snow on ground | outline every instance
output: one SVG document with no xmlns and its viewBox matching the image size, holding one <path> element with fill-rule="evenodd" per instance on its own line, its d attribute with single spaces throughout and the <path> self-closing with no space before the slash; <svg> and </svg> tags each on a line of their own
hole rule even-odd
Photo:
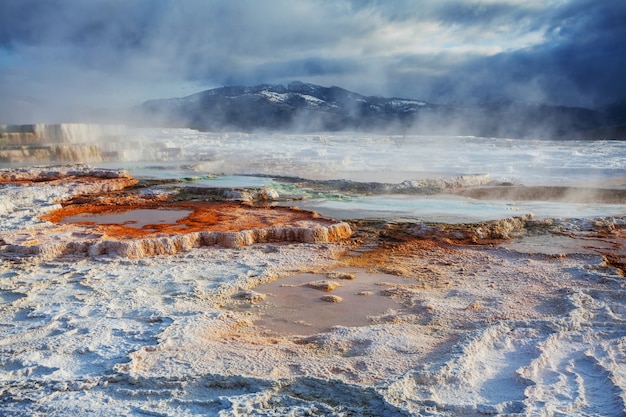
<svg viewBox="0 0 626 417">
<path fill-rule="evenodd" d="M 623 218 L 606 218 L 593 221 L 572 219 L 543 222 L 559 233 L 536 229 L 507 244 L 478 246 L 454 245 L 445 240 L 428 240 L 409 229 L 406 241 L 384 240 L 385 233 L 392 237 L 395 223 L 382 223 L 376 232 L 348 243 L 301 244 L 261 244 L 232 249 L 208 246 L 173 255 L 131 259 L 112 255 L 87 257 L 0 259 L 0 414 L 8 416 L 123 415 L 195 416 L 370 415 L 402 416 L 415 415 L 453 416 L 512 415 L 570 416 L 623 415 L 626 411 L 626 291 L 623 271 L 607 259 L 607 252 L 625 258 Z M 314 335 L 276 334 L 257 326 L 258 310 L 232 309 L 233 296 L 267 283 L 305 272 L 352 271 L 356 281 L 365 270 L 407 281 L 380 287 L 401 306 L 374 317 L 368 327 L 338 327 Z M 288 168 L 297 173 L 336 175 L 335 170 L 306 170 L 336 164 L 344 172 L 358 174 L 374 160 L 369 176 L 391 161 L 391 152 L 374 148 L 384 142 L 395 148 L 392 138 L 347 138 L 345 144 L 337 137 L 293 137 L 294 142 L 277 149 L 276 140 L 244 136 L 232 139 L 188 131 L 158 133 L 203 156 L 213 152 L 228 162 L 237 161 L 236 149 L 258 148 L 258 164 L 230 165 L 232 173 L 254 173 L 260 166 L 270 173 Z M 477 155 L 480 147 L 501 149 L 490 156 L 499 161 L 480 172 L 478 155 L 461 164 L 451 163 L 450 174 L 486 172 L 497 177 L 509 167 L 520 167 L 516 155 L 536 152 L 535 161 L 574 155 L 563 163 L 586 172 L 603 172 L 600 144 L 536 143 L 535 149 L 503 140 L 470 139 L 468 149 Z M 44 227 L 37 217 L 57 206 L 59 200 L 84 192 L 104 193 L 108 190 L 69 183 L 50 184 L 0 186 L 1 233 L 12 233 Z M 626 153 L 616 143 L 606 165 L 615 164 L 610 180 L 620 182 L 619 164 Z M 443 172 L 443 157 L 433 157 L 427 170 Z M 411 156 L 400 153 L 397 172 L 406 172 Z M 333 149 L 359 148 L 351 156 Z M 588 155 L 588 167 L 573 152 Z M 309 156 L 298 164 L 298 148 Z M 223 163 L 217 160 L 197 162 L 215 166 Z M 424 177 L 421 166 L 411 171 Z M 540 177 L 519 177 L 534 182 Z"/>
</svg>

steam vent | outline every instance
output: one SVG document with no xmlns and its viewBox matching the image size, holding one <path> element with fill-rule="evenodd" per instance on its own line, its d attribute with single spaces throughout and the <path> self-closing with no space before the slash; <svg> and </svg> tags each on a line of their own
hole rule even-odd
<svg viewBox="0 0 626 417">
<path fill-rule="evenodd" d="M 23 170 L 13 169 L 0 171 L 0 186 L 11 187 L 14 197 L 0 205 L 0 212 L 7 211 L 9 206 L 36 200 L 52 200 L 56 202 L 43 208 L 41 213 L 30 213 L 25 209 L 25 220 L 33 223 L 32 227 L 14 234 L 6 233 L 0 240 L 0 251 L 9 257 L 33 256 L 46 259 L 71 256 L 82 257 L 106 255 L 133 258 L 173 254 L 204 246 L 216 245 L 233 248 L 259 243 L 282 242 L 323 243 L 348 238 L 351 234 L 350 225 L 319 217 L 316 213 L 287 207 L 256 206 L 248 201 L 244 203 L 235 199 L 227 199 L 220 195 L 206 195 L 188 202 L 176 192 L 175 188 L 165 191 L 134 187 L 139 182 L 124 171 L 94 169 L 84 166 L 61 167 Z M 264 200 L 269 193 L 262 192 Z"/>
</svg>

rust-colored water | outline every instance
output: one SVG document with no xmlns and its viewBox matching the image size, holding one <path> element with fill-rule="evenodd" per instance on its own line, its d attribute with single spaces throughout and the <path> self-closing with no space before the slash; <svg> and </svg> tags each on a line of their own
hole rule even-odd
<svg viewBox="0 0 626 417">
<path fill-rule="evenodd" d="M 340 270 L 352 273 L 355 278 L 351 280 L 330 278 L 325 274 L 304 273 L 257 286 L 254 291 L 266 296 L 265 300 L 255 303 L 237 302 L 229 308 L 257 313 L 260 318 L 254 323 L 262 332 L 278 335 L 310 335 L 329 330 L 335 326 L 357 327 L 370 325 L 376 321 L 375 317 L 380 316 L 391 310 L 397 311 L 405 308 L 397 297 L 393 296 L 394 290 L 415 283 L 409 279 L 383 273 L 372 273 L 360 268 L 348 268 Z M 322 280 L 333 280 L 341 285 L 328 293 L 307 285 L 309 283 Z M 321 298 L 328 295 L 341 296 L 342 302 L 328 302 Z"/>
<path fill-rule="evenodd" d="M 107 225 L 116 224 L 139 229 L 150 230 L 155 230 L 149 226 L 158 225 L 175 225 L 194 211 L 189 210 L 153 209 L 135 209 L 131 210 L 111 213 L 84 213 L 67 216 L 61 219 L 61 224 L 72 223 L 81 223 L 103 225 Z"/>
</svg>

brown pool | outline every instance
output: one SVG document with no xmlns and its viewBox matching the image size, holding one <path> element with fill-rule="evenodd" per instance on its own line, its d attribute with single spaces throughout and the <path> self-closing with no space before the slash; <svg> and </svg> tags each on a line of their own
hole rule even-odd
<svg viewBox="0 0 626 417">
<path fill-rule="evenodd" d="M 87 224 L 108 225 L 122 225 L 129 227 L 140 229 L 154 229 L 148 226 L 161 225 L 178 225 L 179 222 L 193 212 L 192 210 L 170 209 L 149 209 L 145 208 L 109 213 L 84 213 L 67 216 L 61 219 L 60 223 L 64 224 L 73 223 Z M 186 225 L 182 224 L 183 228 Z"/>
<path fill-rule="evenodd" d="M 307 285 L 322 280 L 330 280 L 326 274 L 304 273 L 257 286 L 253 291 L 265 295 L 265 300 L 253 303 L 237 302 L 227 307 L 240 311 L 248 311 L 259 315 L 259 319 L 254 322 L 261 332 L 277 335 L 310 335 L 330 330 L 336 326 L 357 327 L 370 325 L 376 323 L 376 316 L 380 316 L 391 310 L 396 311 L 405 310 L 402 300 L 392 295 L 394 290 L 413 283 L 410 279 L 388 274 L 368 272 L 361 268 L 343 268 L 337 271 L 349 272 L 355 276 L 353 280 L 329 278 L 341 286 L 327 292 Z M 322 299 L 328 295 L 341 297 L 341 302 L 329 302 Z"/>
</svg>

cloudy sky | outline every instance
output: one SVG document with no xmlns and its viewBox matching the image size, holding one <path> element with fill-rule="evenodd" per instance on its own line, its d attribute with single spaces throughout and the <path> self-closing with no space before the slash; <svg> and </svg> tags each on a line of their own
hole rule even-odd
<svg viewBox="0 0 626 417">
<path fill-rule="evenodd" d="M 82 111 L 135 105 L 152 98 L 179 97 L 223 85 L 252 85 L 262 83 L 286 83 L 293 80 L 340 86 L 362 94 L 415 98 L 437 103 L 463 103 L 511 98 L 527 101 L 578 106 L 598 107 L 626 97 L 626 0 L 99 0 L 1 0 L 0 5 L 0 122 L 38 121 L 47 118 L 79 118 Z"/>
</svg>

